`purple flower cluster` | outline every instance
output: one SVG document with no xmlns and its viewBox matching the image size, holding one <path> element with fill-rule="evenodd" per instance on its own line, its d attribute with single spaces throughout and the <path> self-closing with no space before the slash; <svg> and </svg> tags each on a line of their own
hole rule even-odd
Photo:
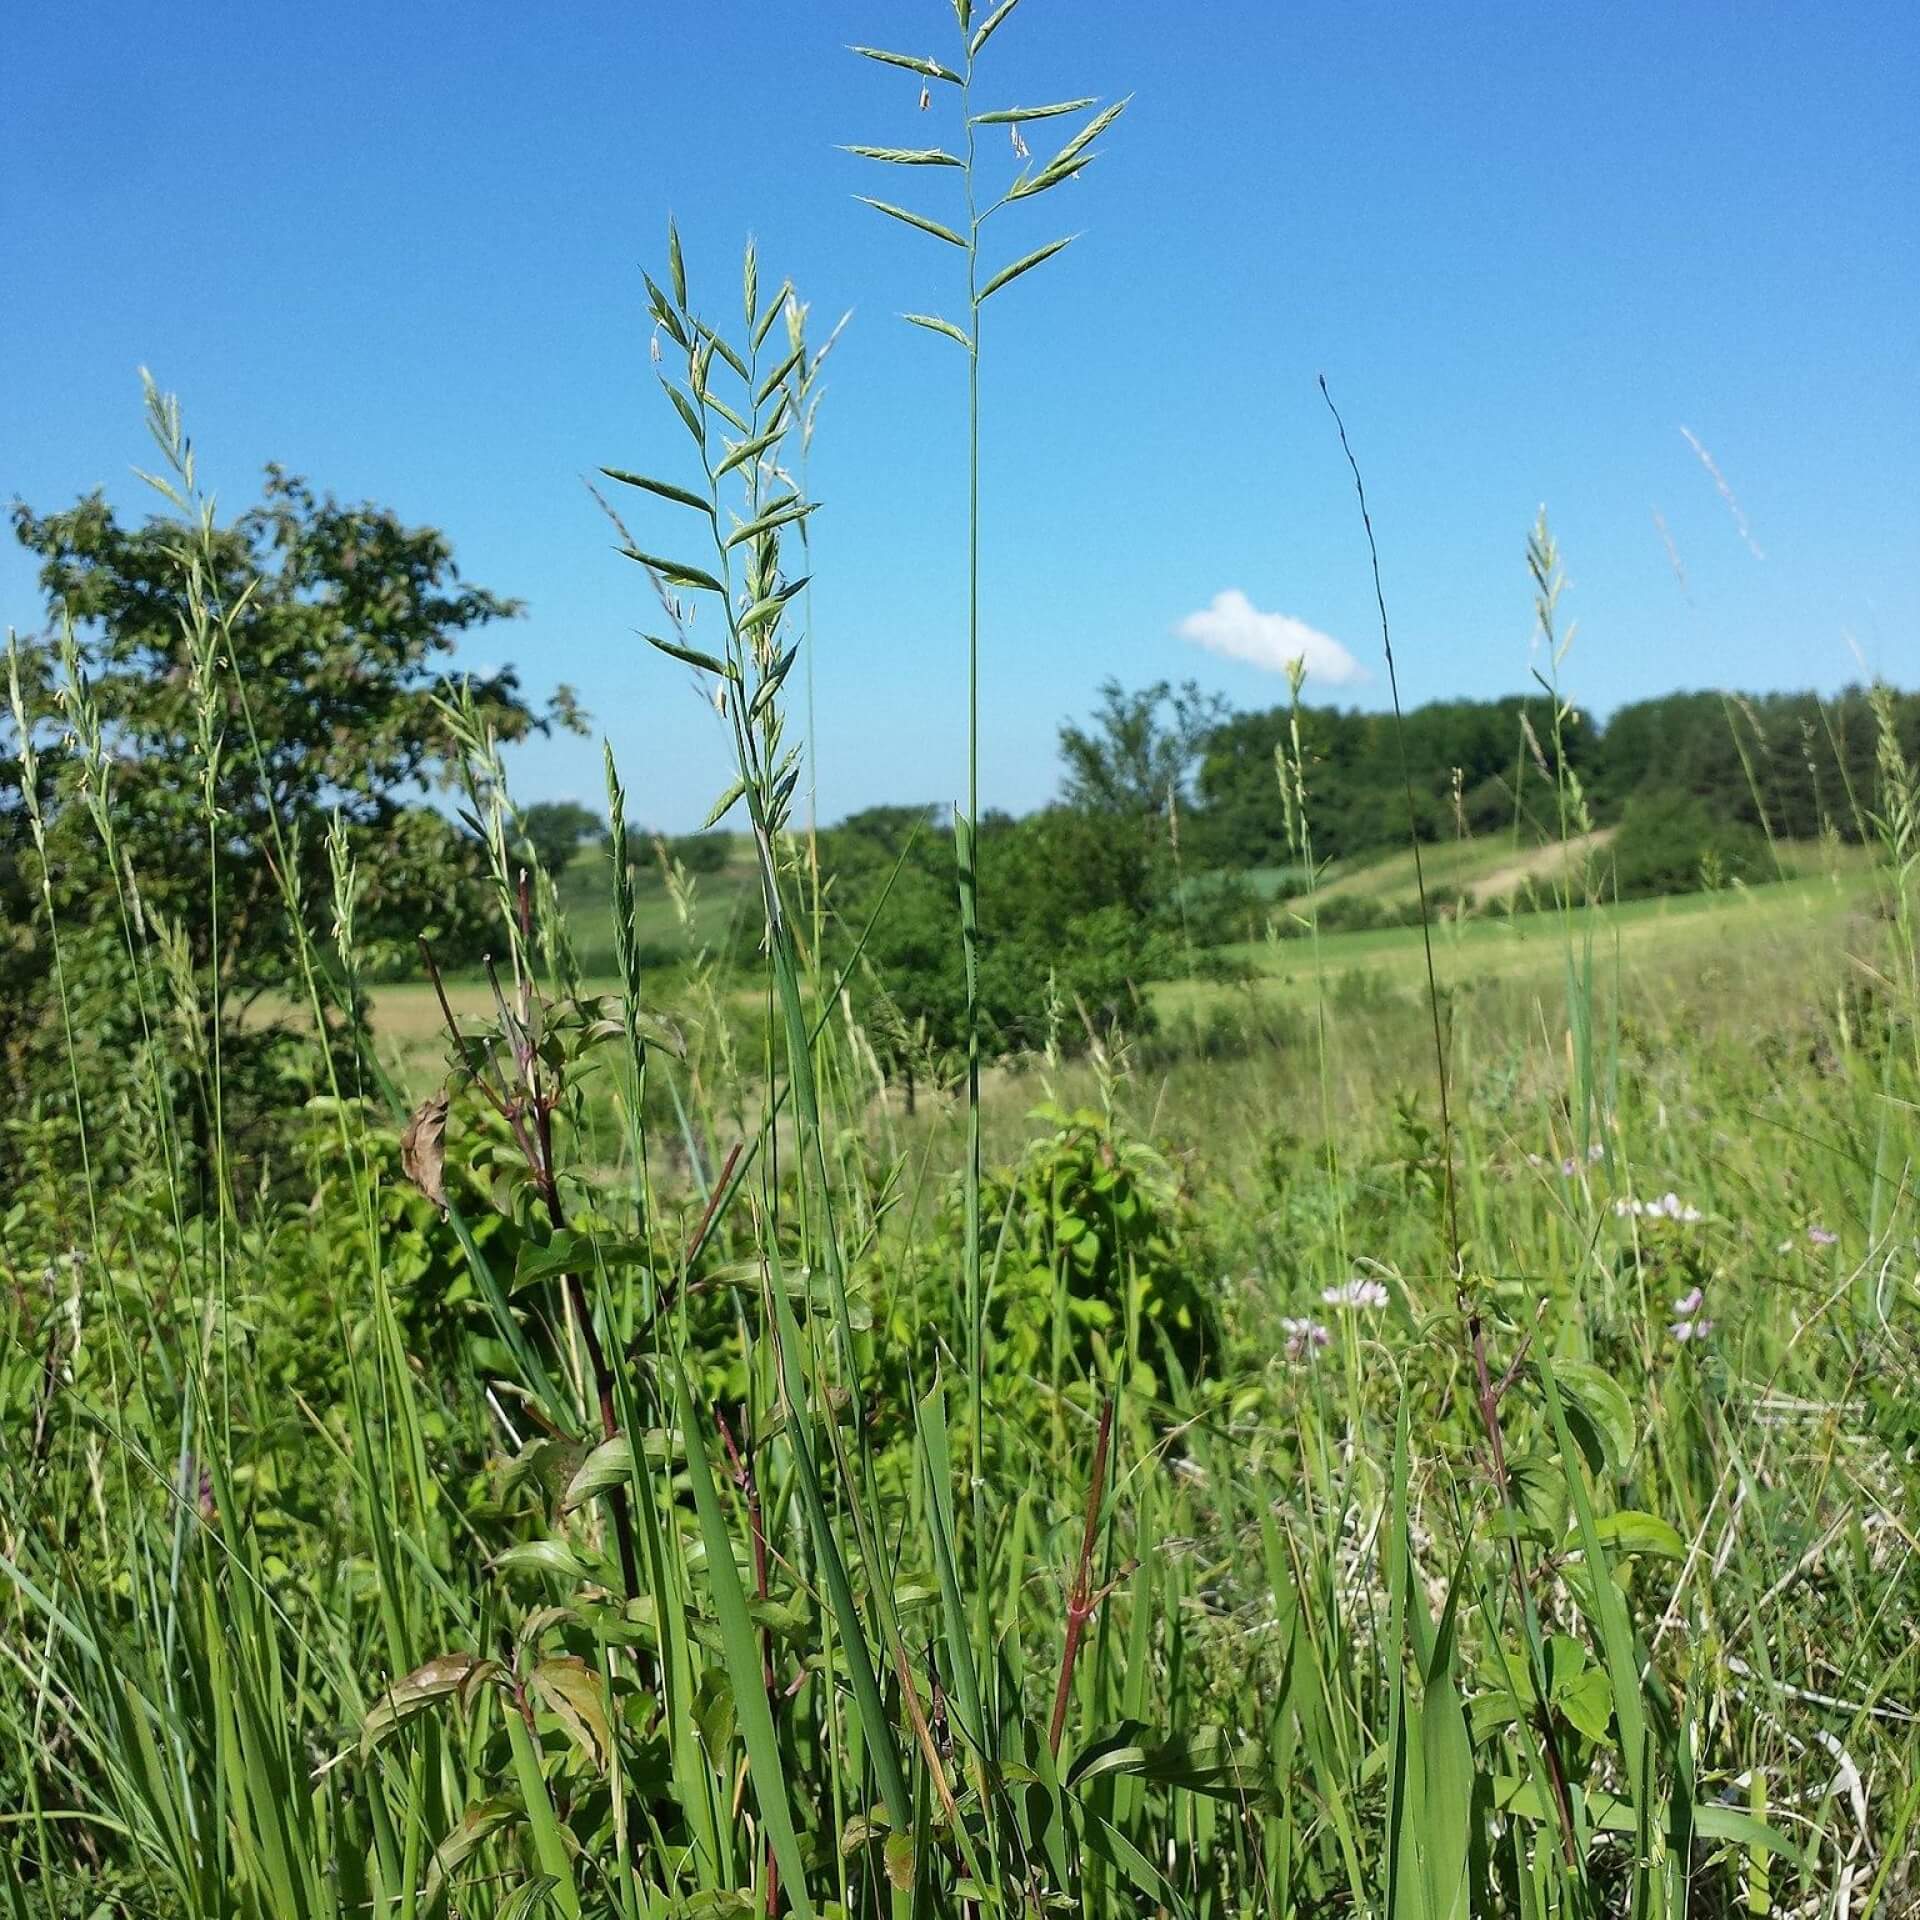
<svg viewBox="0 0 1920 1920">
<path fill-rule="evenodd" d="M 1287 1359 L 1295 1365 L 1316 1358 L 1319 1351 L 1330 1345 L 1331 1333 L 1326 1326 L 1309 1318 L 1282 1317 L 1281 1325 L 1287 1336 L 1285 1350 Z"/>
</svg>

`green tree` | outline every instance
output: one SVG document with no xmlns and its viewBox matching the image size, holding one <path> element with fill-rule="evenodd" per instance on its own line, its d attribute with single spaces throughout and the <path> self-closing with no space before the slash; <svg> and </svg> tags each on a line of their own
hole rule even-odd
<svg viewBox="0 0 1920 1920">
<path fill-rule="evenodd" d="M 323 953 L 331 914 L 327 832 L 336 819 L 359 866 L 358 942 L 368 968 L 409 963 L 417 934 L 454 954 L 473 949 L 490 903 L 480 847 L 427 798 L 450 780 L 456 753 L 437 697 L 458 639 L 518 611 L 516 603 L 462 581 L 446 537 L 371 504 L 346 505 L 271 466 L 261 502 L 224 525 L 175 510 L 129 524 L 97 492 L 52 515 L 14 503 L 13 530 L 39 561 L 51 630 L 21 645 L 18 665 L 28 726 L 38 740 L 49 875 L 79 1033 L 100 1073 L 123 1076 L 137 1041 L 125 941 L 175 989 L 172 1013 L 200 1029 L 180 1058 L 208 1062 L 218 1041 L 227 1096 L 267 1113 L 285 1036 L 259 1017 L 259 1002 L 291 985 L 297 963 L 286 878 Z M 10 1019 L 1 1039 L 18 1074 L 33 1051 L 59 1044 L 48 933 L 36 911 L 31 935 L 8 948 Z M 38 908 L 39 860 L 26 849 L 17 729 L 0 742 L 0 886 Z M 503 743 L 578 717 L 564 687 L 544 717 L 527 703 L 511 668 L 471 684 L 477 710 Z M 59 704 L 63 628 L 99 724 L 97 764 L 71 738 L 72 710 Z M 191 637 L 194 603 L 219 612 L 224 656 L 197 673 Z M 86 799 L 92 781 L 105 785 L 123 862 L 110 873 Z M 154 398 L 154 429 L 184 478 L 189 458 L 170 404 Z"/>
<path fill-rule="evenodd" d="M 582 843 L 599 841 L 605 830 L 598 815 L 574 801 L 543 801 L 530 804 L 520 810 L 520 823 L 526 843 L 542 867 L 556 877 L 563 872 Z"/>
</svg>

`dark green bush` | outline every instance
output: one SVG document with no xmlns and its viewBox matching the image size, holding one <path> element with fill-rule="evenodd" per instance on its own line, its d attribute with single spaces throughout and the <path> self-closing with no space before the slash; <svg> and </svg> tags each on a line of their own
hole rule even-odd
<svg viewBox="0 0 1920 1920">
<path fill-rule="evenodd" d="M 1615 885 L 1622 898 L 1690 892 L 1769 877 L 1771 871 L 1766 840 L 1757 828 L 1716 816 L 1697 795 L 1670 790 L 1635 796 L 1626 807 L 1621 826 L 1611 846 Z"/>
</svg>

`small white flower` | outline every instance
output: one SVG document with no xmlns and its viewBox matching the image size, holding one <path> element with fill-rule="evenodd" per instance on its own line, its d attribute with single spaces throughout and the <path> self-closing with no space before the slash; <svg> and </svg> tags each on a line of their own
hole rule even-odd
<svg viewBox="0 0 1920 1920">
<path fill-rule="evenodd" d="M 1670 1336 L 1678 1344 L 1700 1344 L 1711 1334 L 1715 1323 L 1702 1312 L 1705 1302 L 1703 1290 L 1697 1285 L 1673 1300 L 1673 1312 L 1677 1316 L 1670 1327 Z"/>
<path fill-rule="evenodd" d="M 1681 1201 L 1675 1192 L 1671 1191 L 1651 1202 L 1642 1202 L 1636 1199 L 1617 1199 L 1613 1204 L 1617 1216 L 1668 1220 L 1689 1224 L 1699 1223 L 1705 1216 L 1699 1208 Z"/>
<path fill-rule="evenodd" d="M 1377 1310 L 1389 1305 L 1389 1294 L 1384 1284 L 1377 1280 L 1355 1276 L 1322 1290 L 1321 1299 L 1328 1306 L 1346 1310 Z"/>
</svg>

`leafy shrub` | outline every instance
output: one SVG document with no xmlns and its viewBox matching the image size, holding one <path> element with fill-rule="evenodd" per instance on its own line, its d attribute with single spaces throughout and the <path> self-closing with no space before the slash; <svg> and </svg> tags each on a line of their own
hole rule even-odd
<svg viewBox="0 0 1920 1920">
<path fill-rule="evenodd" d="M 724 870 L 733 855 L 733 836 L 724 830 L 671 837 L 666 843 L 669 858 L 684 867 L 688 873 L 698 876 L 715 874 Z"/>
<path fill-rule="evenodd" d="M 1015 1167 L 989 1179 L 983 1190 L 982 1240 L 1001 1249 L 989 1307 L 998 1365 L 1060 1384 L 1091 1373 L 1110 1378 L 1133 1355 L 1135 1376 L 1151 1393 L 1167 1378 L 1165 1360 L 1170 1355 L 1189 1381 L 1206 1373 L 1218 1357 L 1223 1337 L 1204 1228 L 1161 1155 L 1096 1111 L 1043 1105 L 1030 1116 L 1053 1130 L 1036 1139 Z"/>
<path fill-rule="evenodd" d="M 1637 796 L 1629 802 L 1611 849 L 1617 890 L 1621 898 L 1692 892 L 1737 881 L 1754 882 L 1769 873 L 1766 839 L 1756 828 L 1717 816 L 1696 796 L 1675 789 Z"/>
</svg>

